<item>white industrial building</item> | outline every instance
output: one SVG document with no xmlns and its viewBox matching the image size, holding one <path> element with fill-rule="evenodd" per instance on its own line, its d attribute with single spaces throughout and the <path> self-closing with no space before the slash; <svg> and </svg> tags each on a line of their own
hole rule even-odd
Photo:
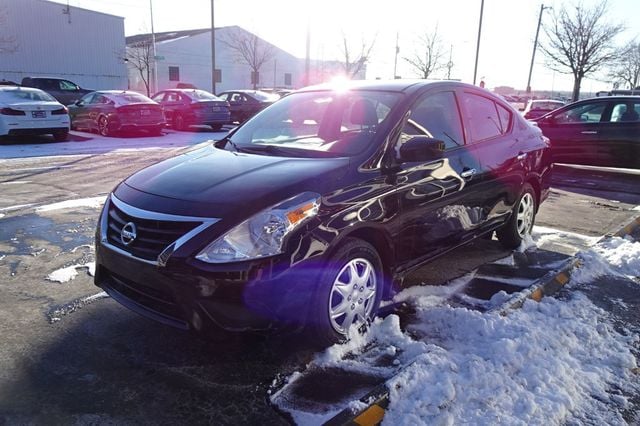
<svg viewBox="0 0 640 426">
<path fill-rule="evenodd" d="M 124 18 L 44 0 L 0 0 L 0 79 L 21 82 L 22 78 L 29 76 L 48 76 L 68 79 L 85 88 L 98 89 L 127 89 L 127 73 L 126 64 L 122 59 L 125 47 Z"/>
<path fill-rule="evenodd" d="M 203 29 L 155 33 L 155 64 L 151 60 L 150 92 L 154 92 L 168 88 L 174 88 L 181 84 L 188 84 L 207 90 L 212 91 L 211 40 L 211 29 Z M 250 89 L 254 87 L 251 67 L 237 56 L 225 41 L 231 40 L 239 35 L 246 36 L 254 35 L 238 26 L 215 28 L 216 93 L 233 89 Z M 262 39 L 258 39 L 261 46 L 272 51 L 269 59 L 262 66 L 257 77 L 257 88 L 280 88 L 293 89 L 302 87 L 307 82 L 305 78 L 305 59 L 296 57 Z M 308 84 L 317 83 L 328 80 L 333 76 L 342 73 L 342 65 L 335 61 L 322 61 L 312 60 Z M 129 85 L 131 89 L 144 93 L 146 89 L 139 71 L 142 67 L 129 64 Z M 142 34 L 127 37 L 127 49 L 146 49 L 152 41 L 152 34 Z M 154 66 L 157 71 L 157 85 L 153 72 Z M 363 70 L 356 78 L 365 78 Z M 154 56 L 148 52 L 147 57 Z M 146 79 L 146 68 L 143 72 Z"/>
</svg>

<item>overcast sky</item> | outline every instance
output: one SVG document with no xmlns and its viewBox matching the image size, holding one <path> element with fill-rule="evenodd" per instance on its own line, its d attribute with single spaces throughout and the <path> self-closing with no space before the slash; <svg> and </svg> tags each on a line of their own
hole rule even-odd
<svg viewBox="0 0 640 426">
<path fill-rule="evenodd" d="M 403 77 L 418 77 L 403 58 L 414 54 L 416 35 L 432 32 L 436 25 L 447 57 L 450 53 L 454 64 L 450 76 L 472 83 L 481 0 L 257 0 L 215 0 L 215 26 L 239 25 L 299 57 L 305 56 L 305 36 L 308 21 L 311 29 L 311 57 L 322 59 L 339 59 L 341 34 L 345 32 L 355 51 L 363 40 L 368 43 L 375 39 L 375 46 L 367 74 L 368 78 L 393 78 L 396 35 L 399 39 L 400 52 L 398 56 L 397 74 Z M 485 0 L 477 80 L 484 78 L 487 87 L 506 86 L 524 89 L 526 85 L 536 28 L 541 2 L 532 0 Z M 212 0 L 153 0 L 154 31 L 158 32 L 209 27 L 211 23 L 210 6 Z M 70 5 L 125 17 L 125 34 L 130 35 L 151 31 L 150 0 L 69 0 Z M 610 21 L 624 23 L 628 30 L 617 40 L 622 46 L 640 35 L 640 0 L 609 0 Z M 538 50 L 532 78 L 532 89 L 571 90 L 572 78 L 567 75 L 552 72 L 546 68 L 544 55 Z M 611 88 L 602 75 L 600 80 L 585 80 L 582 85 L 583 93 Z M 555 10 L 576 3 L 564 0 L 546 0 L 544 5 L 554 7 L 543 12 L 543 20 L 550 20 Z M 446 77 L 446 69 L 433 76 Z M 597 0 L 582 0 L 585 5 L 593 4 Z M 63 4 L 67 0 L 55 0 Z M 541 40 L 545 36 L 541 29 Z"/>
</svg>

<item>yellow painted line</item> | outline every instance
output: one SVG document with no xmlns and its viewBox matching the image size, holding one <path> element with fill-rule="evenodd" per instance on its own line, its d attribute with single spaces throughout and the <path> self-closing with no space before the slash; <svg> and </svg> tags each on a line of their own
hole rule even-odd
<svg viewBox="0 0 640 426">
<path fill-rule="evenodd" d="M 569 281 L 569 276 L 565 273 L 561 273 L 557 275 L 555 279 L 559 284 L 564 285 Z"/>
<path fill-rule="evenodd" d="M 543 295 L 542 289 L 538 288 L 536 290 L 531 293 L 530 298 L 538 302 L 542 299 Z"/>
<path fill-rule="evenodd" d="M 374 404 L 358 416 L 353 420 L 357 425 L 364 426 L 373 426 L 378 424 L 382 422 L 384 416 L 385 410 L 377 404 Z"/>
</svg>

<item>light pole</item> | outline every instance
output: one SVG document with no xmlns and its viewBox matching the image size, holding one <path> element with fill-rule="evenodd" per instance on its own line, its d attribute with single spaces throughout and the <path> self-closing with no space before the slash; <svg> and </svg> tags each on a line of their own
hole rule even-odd
<svg viewBox="0 0 640 426">
<path fill-rule="evenodd" d="M 154 88 L 152 94 L 158 92 L 158 87 L 157 64 L 157 60 L 156 41 L 154 27 L 153 13 L 152 0 L 149 0 L 150 6 L 151 31 L 152 39 L 153 61 Z"/>
<path fill-rule="evenodd" d="M 538 21 L 536 33 L 534 43 L 532 55 L 530 67 L 526 89 L 526 93 L 529 94 L 531 93 L 531 88 L 530 84 L 531 84 L 532 71 L 534 63 L 539 33 L 543 11 L 546 9 L 551 9 L 551 7 L 545 7 L 544 4 L 541 4 Z"/>
<path fill-rule="evenodd" d="M 482 0 L 481 5 L 479 23 L 477 41 L 476 53 L 474 70 L 473 81 L 474 86 L 476 84 L 476 80 L 478 64 L 479 53 L 481 34 L 482 24 L 483 12 L 484 4 L 484 0 Z"/>
<path fill-rule="evenodd" d="M 215 38 L 214 15 L 214 0 L 211 0 L 211 52 L 212 74 L 212 93 L 215 94 L 216 92 L 216 74 L 215 51 Z"/>
</svg>

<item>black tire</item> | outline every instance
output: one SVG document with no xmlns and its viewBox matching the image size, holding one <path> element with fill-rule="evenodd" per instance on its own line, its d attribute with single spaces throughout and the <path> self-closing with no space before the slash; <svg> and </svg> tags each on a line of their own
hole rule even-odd
<svg viewBox="0 0 640 426">
<path fill-rule="evenodd" d="M 361 324 L 365 327 L 375 316 L 378 310 L 384 286 L 384 278 L 382 262 L 377 252 L 373 246 L 362 240 L 348 237 L 342 244 L 330 257 L 316 285 L 308 324 L 313 330 L 313 336 L 318 344 L 325 346 L 348 339 L 347 324 Z M 365 283 L 355 283 L 353 287 L 352 271 L 356 270 L 357 275 L 366 273 L 368 267 L 371 273 Z M 342 309 L 346 310 L 341 316 L 331 318 L 330 311 L 337 315 Z M 344 294 L 347 289 L 349 294 Z M 348 322 L 351 317 L 353 322 Z"/>
<path fill-rule="evenodd" d="M 534 190 L 530 184 L 525 183 L 515 205 L 510 218 L 506 224 L 496 231 L 497 238 L 504 247 L 508 249 L 514 249 L 519 247 L 526 235 L 530 235 L 535 220 L 535 216 L 537 209 L 537 202 Z"/>
<path fill-rule="evenodd" d="M 178 131 L 184 131 L 186 127 L 184 119 L 182 115 L 178 113 L 175 113 L 173 119 L 173 128 Z"/>
<path fill-rule="evenodd" d="M 220 131 L 223 125 L 221 124 L 210 124 L 211 129 L 214 131 Z"/>
<path fill-rule="evenodd" d="M 112 135 L 112 133 L 110 128 L 110 124 L 109 120 L 107 116 L 101 115 L 98 119 L 97 123 L 98 133 L 103 136 L 107 137 Z"/>
<path fill-rule="evenodd" d="M 53 138 L 55 142 L 64 142 L 68 140 L 69 132 L 68 130 L 63 130 L 53 133 Z"/>
</svg>

